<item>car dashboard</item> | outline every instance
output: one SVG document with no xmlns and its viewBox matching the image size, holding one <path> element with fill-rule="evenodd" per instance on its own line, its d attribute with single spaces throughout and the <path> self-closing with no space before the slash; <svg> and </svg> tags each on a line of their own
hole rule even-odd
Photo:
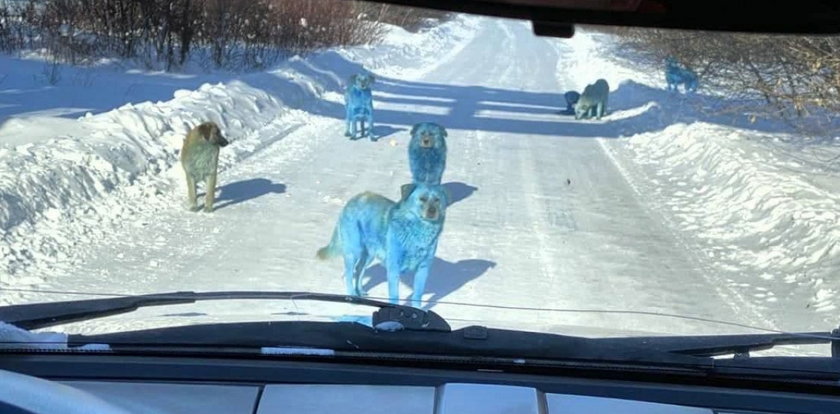
<svg viewBox="0 0 840 414">
<path fill-rule="evenodd" d="M 443 414 L 585 414 L 599 413 L 704 414 L 795 414 L 840 413 L 840 399 L 832 390 L 791 386 L 781 383 L 776 387 L 750 386 L 750 382 L 725 384 L 707 380 L 688 381 L 646 377 L 632 372 L 615 372 L 610 376 L 562 372 L 549 375 L 483 369 L 479 363 L 473 368 L 459 368 L 396 365 L 385 360 L 380 364 L 308 360 L 96 355 L 47 354 L 9 354 L 0 357 L 0 369 L 55 382 L 80 390 L 127 412 L 147 414 L 215 413 L 238 414 L 288 413 Z"/>
<path fill-rule="evenodd" d="M 330 414 L 342 413 L 387 414 L 455 414 L 472 413 L 495 414 L 580 414 L 603 413 L 699 414 L 728 413 L 711 409 L 619 399 L 566 394 L 545 393 L 530 387 L 467 383 L 449 383 L 437 387 L 349 385 L 274 384 L 262 386 L 243 386 L 109 382 L 69 381 L 65 384 L 92 394 L 133 413 L 158 413 L 185 414 L 190 413 L 267 414 L 271 413 Z"/>
</svg>

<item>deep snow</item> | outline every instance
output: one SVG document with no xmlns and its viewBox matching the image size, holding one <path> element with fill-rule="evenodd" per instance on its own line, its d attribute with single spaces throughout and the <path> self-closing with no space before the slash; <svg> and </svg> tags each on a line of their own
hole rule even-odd
<svg viewBox="0 0 840 414">
<path fill-rule="evenodd" d="M 838 216 L 837 141 L 808 142 L 774 124 L 699 113 L 696 105 L 714 97 L 669 95 L 656 75 L 609 58 L 610 37 L 580 31 L 572 40 L 535 38 L 523 22 L 464 17 L 415 35 L 393 28 L 383 45 L 330 51 L 288 62 L 270 71 L 226 78 L 222 75 L 117 74 L 111 67 L 89 69 L 103 79 L 87 104 L 63 86 L 25 88 L 26 62 L 0 89 L 0 216 L 0 287 L 128 294 L 181 290 L 253 289 L 298 290 L 343 293 L 340 262 L 317 262 L 313 253 L 327 241 L 342 203 L 357 192 L 374 190 L 394 199 L 409 177 L 406 154 L 407 131 L 414 122 L 435 121 L 449 129 L 449 158 L 443 181 L 455 195 L 424 299 L 436 302 L 430 306 L 457 326 L 476 323 L 567 332 L 571 325 L 605 335 L 599 328 L 652 333 L 753 332 L 735 327 L 663 317 L 582 312 L 519 311 L 460 305 L 451 302 L 538 308 L 659 312 L 725 320 L 773 329 L 824 330 L 836 325 L 840 262 Z M 94 332 L 182 323 L 306 317 L 332 320 L 365 316 L 366 311 L 340 304 L 228 302 L 145 309 L 129 315 L 73 325 L 73 331 Z M 223 151 L 218 210 L 211 214 L 186 212 L 177 151 L 186 128 L 205 118 L 220 122 L 234 143 Z M 343 138 L 341 85 L 361 65 L 374 72 L 378 143 Z M 571 89 L 579 90 L 599 77 L 607 78 L 612 90 L 607 117 L 600 121 L 577 121 L 558 113 L 565 105 L 561 94 Z M 76 298 L 70 295 L 5 291 L 0 303 Z M 365 284 L 373 297 L 385 296 L 384 271 L 376 265 Z M 152 86 L 131 98 L 121 98 L 135 81 Z M 410 277 L 400 290 L 403 299 L 410 294 Z M 97 113 L 72 120 L 76 110 Z"/>
</svg>

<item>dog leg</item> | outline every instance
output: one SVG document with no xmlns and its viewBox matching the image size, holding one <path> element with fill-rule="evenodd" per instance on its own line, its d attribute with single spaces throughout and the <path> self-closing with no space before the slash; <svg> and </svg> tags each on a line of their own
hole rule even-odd
<svg viewBox="0 0 840 414">
<path fill-rule="evenodd" d="M 357 265 L 359 262 L 358 257 L 351 254 L 345 254 L 344 258 L 345 270 L 345 282 L 347 295 L 352 296 L 356 296 L 355 282 L 354 282 L 356 274 Z"/>
<path fill-rule="evenodd" d="M 188 206 L 190 211 L 196 211 L 197 209 L 196 182 L 194 178 L 187 174 L 186 178 L 188 193 Z"/>
<path fill-rule="evenodd" d="M 371 141 L 376 141 L 377 139 L 374 134 L 374 124 L 372 112 L 372 108 L 371 111 L 367 118 L 368 124 L 368 137 L 369 137 Z"/>
<path fill-rule="evenodd" d="M 421 308 L 421 302 L 429 272 L 429 265 L 425 264 L 418 268 L 415 274 L 414 280 L 413 291 L 411 298 L 412 306 L 416 308 Z"/>
<path fill-rule="evenodd" d="M 396 255 L 389 252 L 386 266 L 388 287 L 388 294 L 390 303 L 395 304 L 399 304 L 399 294 L 400 272 L 400 266 L 397 259 L 395 257 Z"/>
<path fill-rule="evenodd" d="M 215 173 L 210 175 L 207 179 L 206 184 L 206 191 L 204 209 L 205 212 L 212 212 L 214 204 L 215 198 L 216 183 L 217 177 Z"/>
<path fill-rule="evenodd" d="M 363 290 L 361 284 L 361 280 L 365 270 L 369 265 L 371 261 L 369 254 L 365 250 L 359 257 L 356 263 L 354 271 L 353 279 L 354 283 L 353 282 L 354 295 L 359 297 L 363 297 L 367 296 L 367 292 Z"/>
<path fill-rule="evenodd" d="M 351 125 L 352 119 L 351 112 L 349 104 L 346 104 L 346 122 L 345 136 L 347 137 L 351 137 Z"/>
</svg>

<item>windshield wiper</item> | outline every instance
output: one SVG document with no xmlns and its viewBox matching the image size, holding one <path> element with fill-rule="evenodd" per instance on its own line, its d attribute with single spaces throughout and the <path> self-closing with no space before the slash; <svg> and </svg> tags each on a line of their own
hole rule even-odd
<svg viewBox="0 0 840 414">
<path fill-rule="evenodd" d="M 645 347 L 656 350 L 687 355 L 706 357 L 725 355 L 733 355 L 737 358 L 749 358 L 751 351 L 758 351 L 771 349 L 778 346 L 789 345 L 806 345 L 831 344 L 831 357 L 840 358 L 840 327 L 830 332 L 808 332 L 765 334 L 721 335 L 641 337 L 615 338 L 600 339 L 605 342 L 615 342 L 640 347 Z"/>
<path fill-rule="evenodd" d="M 14 305 L 0 307 L 0 321 L 12 324 L 20 328 L 29 330 L 94 319 L 131 312 L 144 307 L 185 304 L 211 300 L 309 300 L 325 302 L 345 303 L 380 308 L 372 314 L 373 327 L 389 322 L 400 324 L 401 329 L 411 330 L 451 332 L 450 326 L 442 317 L 431 311 L 426 311 L 412 307 L 352 296 L 304 292 L 272 291 L 223 291 L 201 292 L 184 291 L 167 293 L 69 301 Z"/>
</svg>

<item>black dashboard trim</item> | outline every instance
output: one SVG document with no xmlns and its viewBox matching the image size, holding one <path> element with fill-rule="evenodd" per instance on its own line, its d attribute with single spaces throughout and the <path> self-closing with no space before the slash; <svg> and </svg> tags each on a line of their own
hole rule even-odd
<svg viewBox="0 0 840 414">
<path fill-rule="evenodd" d="M 543 392 L 604 397 L 731 410 L 784 412 L 790 414 L 840 414 L 840 396 L 812 394 L 781 389 L 772 391 L 744 388 L 729 388 L 710 386 L 723 383 L 706 378 L 706 383 L 680 384 L 670 379 L 657 383 L 636 374 L 622 376 L 616 373 L 608 379 L 575 375 L 538 375 L 517 373 L 380 365 L 234 358 L 189 358 L 98 355 L 42 354 L 37 355 L 17 354 L 0 355 L 0 368 L 52 380 L 92 380 L 232 384 L 241 385 L 246 384 L 257 385 L 291 383 L 438 386 L 448 383 L 475 383 L 509 385 L 533 387 Z M 750 384 L 738 384 L 744 387 Z"/>
</svg>

